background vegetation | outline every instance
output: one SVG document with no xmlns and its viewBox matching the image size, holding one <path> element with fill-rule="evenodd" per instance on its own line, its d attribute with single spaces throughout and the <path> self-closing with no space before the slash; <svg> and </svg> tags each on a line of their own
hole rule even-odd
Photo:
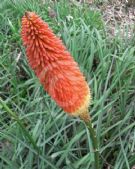
<svg viewBox="0 0 135 169">
<path fill-rule="evenodd" d="M 110 34 L 103 17 L 103 13 L 94 6 L 99 5 L 101 1 L 93 5 L 86 3 L 80 3 L 74 0 L 69 1 L 65 0 L 54 1 L 34 0 L 3 0 L 0 4 L 0 96 L 4 102 L 0 106 L 0 169 L 80 169 L 91 169 L 91 164 L 93 160 L 93 154 L 91 151 L 91 140 L 89 134 L 82 121 L 77 118 L 70 117 L 59 108 L 45 92 L 27 63 L 25 53 L 20 36 L 21 24 L 21 19 L 25 11 L 35 11 L 47 22 L 57 35 L 61 37 L 63 41 L 78 63 L 81 69 L 84 73 L 91 88 L 93 99 L 90 109 L 91 118 L 95 127 L 100 145 L 100 162 L 101 168 L 110 169 L 131 169 L 135 163 L 135 46 L 134 33 L 129 39 L 128 34 L 121 36 L 120 29 L 116 35 Z"/>
</svg>

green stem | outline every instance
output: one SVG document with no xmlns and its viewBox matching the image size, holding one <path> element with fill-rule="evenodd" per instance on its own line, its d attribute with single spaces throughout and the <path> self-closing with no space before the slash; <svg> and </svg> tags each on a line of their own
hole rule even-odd
<svg viewBox="0 0 135 169">
<path fill-rule="evenodd" d="M 94 151 L 95 165 L 95 169 L 99 169 L 99 154 L 98 143 L 95 130 L 94 129 L 90 120 L 88 121 L 84 121 L 89 131 L 92 141 Z"/>
<path fill-rule="evenodd" d="M 34 148 L 37 152 L 39 155 L 40 150 L 38 146 L 36 144 L 32 137 L 26 129 L 25 127 L 17 116 L 16 113 L 11 110 L 1 98 L 0 97 L 0 102 L 3 107 L 7 112 L 9 115 L 10 113 L 10 116 L 14 118 L 17 122 L 19 126 L 23 129 L 24 134 L 28 139 L 33 146 Z"/>
</svg>

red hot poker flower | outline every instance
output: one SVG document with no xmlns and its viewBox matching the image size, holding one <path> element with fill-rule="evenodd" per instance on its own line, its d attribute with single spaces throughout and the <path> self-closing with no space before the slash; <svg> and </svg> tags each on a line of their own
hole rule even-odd
<svg viewBox="0 0 135 169">
<path fill-rule="evenodd" d="M 80 71 L 78 66 L 62 42 L 53 32 L 49 27 L 47 23 L 46 23 L 37 15 L 33 12 L 26 12 L 22 19 L 22 32 L 21 32 L 23 43 L 26 48 L 27 57 L 31 67 L 34 71 L 44 88 L 49 94 L 64 111 L 72 115 L 79 115 L 86 114 L 88 110 L 89 103 L 91 98 L 90 94 L 90 90 L 86 81 L 84 77 Z"/>
</svg>

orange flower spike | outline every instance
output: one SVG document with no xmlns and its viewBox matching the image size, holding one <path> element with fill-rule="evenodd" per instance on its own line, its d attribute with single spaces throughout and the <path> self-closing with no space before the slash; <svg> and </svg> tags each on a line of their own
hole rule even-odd
<svg viewBox="0 0 135 169">
<path fill-rule="evenodd" d="M 53 32 L 49 27 L 48 24 L 41 20 L 41 18 L 33 12 L 26 12 L 22 19 L 22 29 L 21 33 L 24 46 L 26 47 L 26 51 L 28 60 L 31 67 L 34 71 L 44 88 L 49 94 L 64 111 L 71 115 L 77 116 L 77 115 L 81 117 L 86 120 L 90 119 L 89 118 L 88 113 L 88 107 L 91 99 L 90 90 L 86 81 L 84 77 L 80 71 L 78 66 L 62 42 Z"/>
</svg>

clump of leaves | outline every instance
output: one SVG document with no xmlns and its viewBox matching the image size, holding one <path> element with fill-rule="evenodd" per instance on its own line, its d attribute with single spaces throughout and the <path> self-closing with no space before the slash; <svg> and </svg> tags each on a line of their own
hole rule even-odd
<svg viewBox="0 0 135 169">
<path fill-rule="evenodd" d="M 58 23 L 59 22 L 66 21 L 68 25 L 72 26 L 73 20 L 77 25 L 79 28 L 81 24 L 81 20 L 83 17 L 83 21 L 88 25 L 89 25 L 90 29 L 95 28 L 99 30 L 103 29 L 104 25 L 103 26 L 103 21 L 100 13 L 99 12 L 92 9 L 87 5 L 89 4 L 82 4 L 70 2 L 70 3 L 64 0 L 64 1 L 61 0 L 61 1 L 54 3 L 54 9 L 57 15 L 56 15 Z"/>
</svg>

